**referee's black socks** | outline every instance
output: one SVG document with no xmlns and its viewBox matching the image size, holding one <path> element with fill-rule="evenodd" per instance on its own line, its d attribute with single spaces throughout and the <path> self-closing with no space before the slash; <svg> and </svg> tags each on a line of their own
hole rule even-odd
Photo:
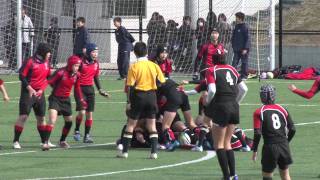
<svg viewBox="0 0 320 180">
<path fill-rule="evenodd" d="M 155 153 L 157 152 L 158 138 L 158 133 L 156 132 L 150 132 L 150 136 L 149 136 L 151 143 L 151 153 Z"/>
<path fill-rule="evenodd" d="M 234 152 L 231 148 L 231 150 L 226 150 L 226 154 L 228 159 L 228 163 L 230 174 L 230 176 L 234 176 L 235 174 L 235 161 Z"/>
<path fill-rule="evenodd" d="M 122 142 L 123 144 L 123 148 L 122 153 L 126 153 L 128 152 L 129 142 L 130 144 L 133 136 L 133 133 L 131 132 L 125 132 L 123 136 Z"/>
</svg>

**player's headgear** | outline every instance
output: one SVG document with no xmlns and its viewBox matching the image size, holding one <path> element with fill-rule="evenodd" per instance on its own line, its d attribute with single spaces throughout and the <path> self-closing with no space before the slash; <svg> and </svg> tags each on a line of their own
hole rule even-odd
<svg viewBox="0 0 320 180">
<path fill-rule="evenodd" d="M 96 44 L 92 43 L 88 43 L 86 46 L 86 55 L 88 59 L 89 62 L 92 62 L 93 60 L 91 57 L 91 52 L 95 50 L 98 50 L 98 48 Z"/>
<path fill-rule="evenodd" d="M 71 72 L 72 70 L 72 66 L 76 64 L 81 64 L 82 61 L 81 60 L 78 56 L 74 55 L 72 57 L 71 55 L 68 59 L 67 66 L 67 71 Z"/>
<path fill-rule="evenodd" d="M 38 47 L 37 45 L 36 53 L 34 53 L 42 58 L 41 60 L 45 60 L 46 54 L 52 51 L 51 50 L 51 49 L 49 45 L 45 43 L 39 43 Z"/>
<path fill-rule="evenodd" d="M 276 90 L 271 84 L 264 84 L 266 85 L 262 85 L 260 89 L 260 94 L 261 102 L 264 104 L 273 104 L 275 102 Z"/>
<path fill-rule="evenodd" d="M 160 45 L 157 47 L 156 56 L 159 57 L 161 53 L 167 52 L 167 48 L 165 46 L 161 45 Z"/>
</svg>

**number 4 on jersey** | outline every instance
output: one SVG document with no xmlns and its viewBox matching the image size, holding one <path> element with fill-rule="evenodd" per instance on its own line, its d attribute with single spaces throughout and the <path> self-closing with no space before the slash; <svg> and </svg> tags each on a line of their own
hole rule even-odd
<svg viewBox="0 0 320 180">
<path fill-rule="evenodd" d="M 227 71 L 226 76 L 226 80 L 230 85 L 234 85 L 234 84 L 233 80 L 229 71 Z"/>
</svg>

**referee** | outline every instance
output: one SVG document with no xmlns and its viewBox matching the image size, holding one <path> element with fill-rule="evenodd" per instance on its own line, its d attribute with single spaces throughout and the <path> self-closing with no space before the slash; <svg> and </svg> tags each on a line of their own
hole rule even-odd
<svg viewBox="0 0 320 180">
<path fill-rule="evenodd" d="M 150 159 L 157 159 L 157 152 L 156 154 L 158 140 L 158 136 L 155 123 L 155 116 L 157 112 L 157 97 L 156 99 L 157 82 L 164 83 L 165 81 L 164 77 L 158 65 L 150 61 L 146 58 L 147 52 L 147 47 L 145 43 L 141 42 L 137 42 L 134 47 L 134 52 L 137 58 L 136 62 L 130 66 L 128 73 L 126 86 L 128 86 L 128 101 L 131 106 L 127 114 L 128 118 L 127 126 L 124 134 L 123 141 L 123 150 L 119 152 L 117 157 L 122 158 L 128 158 L 128 147 L 133 135 L 133 131 L 141 115 L 146 118 L 146 125 L 149 135 L 151 142 L 151 150 Z"/>
</svg>

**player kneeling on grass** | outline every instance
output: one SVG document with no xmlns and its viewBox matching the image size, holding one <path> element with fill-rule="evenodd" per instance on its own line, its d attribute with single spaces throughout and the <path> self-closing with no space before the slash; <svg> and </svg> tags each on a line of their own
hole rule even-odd
<svg viewBox="0 0 320 180">
<path fill-rule="evenodd" d="M 271 85 L 267 84 L 262 86 L 261 85 L 260 94 L 261 101 L 264 105 L 256 110 L 253 115 L 254 127 L 254 132 L 253 153 L 252 160 L 256 161 L 257 157 L 257 151 L 259 142 L 262 134 L 264 141 L 261 163 L 262 165 L 262 170 L 263 180 L 272 180 L 273 172 L 277 165 L 279 166 L 280 175 L 282 180 L 290 180 L 289 170 L 289 166 L 292 162 L 289 144 L 295 133 L 295 128 L 290 116 L 287 110 L 281 106 L 275 103 L 275 94 L 276 96 L 275 88 Z"/>
<path fill-rule="evenodd" d="M 63 115 L 65 122 L 65 124 L 62 130 L 62 134 L 59 143 L 60 147 L 65 148 L 69 148 L 69 144 L 66 142 L 66 138 L 71 128 L 72 124 L 72 113 L 70 96 L 73 86 L 75 87 L 75 95 L 81 102 L 83 107 L 86 107 L 86 101 L 83 99 L 82 94 L 80 87 L 80 82 L 79 78 L 80 74 L 78 71 L 81 64 L 81 59 L 75 55 L 68 58 L 67 66 L 63 68 L 56 71 L 49 80 L 49 83 L 53 88 L 52 92 L 48 99 L 49 101 L 49 121 L 47 127 L 48 131 L 46 139 L 47 141 L 42 145 L 42 150 L 49 150 L 48 140 L 49 140 L 51 132 L 54 127 L 55 123 L 57 119 L 58 115 Z"/>
<path fill-rule="evenodd" d="M 158 136 L 156 128 L 155 117 L 157 110 L 156 94 L 157 86 L 156 82 L 164 83 L 165 81 L 163 74 L 160 69 L 158 65 L 150 61 L 145 57 L 147 54 L 147 47 L 145 43 L 141 42 L 137 42 L 134 47 L 134 52 L 137 58 L 136 62 L 130 66 L 129 70 L 126 84 L 128 87 L 128 99 L 130 106 L 128 114 L 128 120 L 126 129 L 124 134 L 123 141 L 123 150 L 116 157 L 123 158 L 128 158 L 128 147 L 133 135 L 133 131 L 137 124 L 138 119 L 140 118 L 143 113 L 146 119 L 146 127 L 148 131 L 150 137 L 151 145 L 151 150 L 150 159 L 157 159 L 157 152 Z"/>
<path fill-rule="evenodd" d="M 81 67 L 79 71 L 80 73 L 80 87 L 85 100 L 88 103 L 86 108 L 82 107 L 82 104 L 79 98 L 75 95 L 76 105 L 76 109 L 79 113 L 76 117 L 76 124 L 74 132 L 74 140 L 79 142 L 81 138 L 80 133 L 80 127 L 83 117 L 86 116 L 85 127 L 85 131 L 83 141 L 85 143 L 93 143 L 93 139 L 90 135 L 90 131 L 92 126 L 93 120 L 93 114 L 95 103 L 95 91 L 93 85 L 94 83 L 99 92 L 99 94 L 105 97 L 109 97 L 109 94 L 101 88 L 99 77 L 100 72 L 99 69 L 98 52 L 98 48 L 95 43 L 90 43 L 86 45 L 86 55 L 83 57 Z"/>
<path fill-rule="evenodd" d="M 244 97 L 247 91 L 247 87 L 240 77 L 237 71 L 231 66 L 226 64 L 225 56 L 222 55 L 217 57 L 215 66 L 208 69 L 206 73 L 206 78 L 208 85 L 208 95 L 206 101 L 205 115 L 205 119 L 212 120 L 213 123 L 212 130 L 214 142 L 214 146 L 223 175 L 225 180 L 234 179 L 239 179 L 235 173 L 235 160 L 234 153 L 231 146 L 231 140 L 236 124 L 239 124 L 239 105 L 241 101 Z"/>
<path fill-rule="evenodd" d="M 19 78 L 21 82 L 21 93 L 19 103 L 19 117 L 18 117 L 14 127 L 14 132 L 13 149 L 21 149 L 21 146 L 19 142 L 20 137 L 24 128 L 25 123 L 27 120 L 32 108 L 33 108 L 37 121 L 37 128 L 39 132 L 41 139 L 41 143 L 45 143 L 46 125 L 45 118 L 46 106 L 46 102 L 44 94 L 46 88 L 48 84 L 47 79 L 50 75 L 49 60 L 51 54 L 51 50 L 49 46 L 44 43 L 40 43 L 37 48 L 35 55 L 24 61 L 22 66 L 19 71 Z"/>
</svg>

